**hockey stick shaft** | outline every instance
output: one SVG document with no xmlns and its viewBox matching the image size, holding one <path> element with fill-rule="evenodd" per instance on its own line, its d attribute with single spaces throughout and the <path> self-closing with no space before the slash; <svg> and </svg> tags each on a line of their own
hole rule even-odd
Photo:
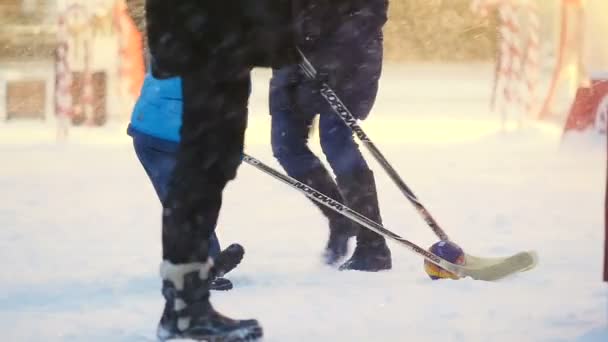
<svg viewBox="0 0 608 342">
<path fill-rule="evenodd" d="M 376 222 L 349 208 L 340 202 L 334 200 L 311 187 L 295 179 L 280 172 L 249 155 L 244 154 L 243 159 L 246 163 L 301 192 L 308 197 L 333 210 L 351 220 L 389 239 L 393 240 L 437 265 L 457 274 L 462 273 L 458 270 L 458 266 L 451 263 L 426 250 L 411 242 L 392 232 Z"/>
<path fill-rule="evenodd" d="M 381 225 L 323 194 L 307 185 L 279 172 L 245 153 L 242 160 L 263 172 L 301 192 L 310 198 L 366 228 L 394 241 L 442 268 L 461 277 L 470 277 L 477 280 L 493 281 L 498 280 L 514 273 L 523 271 L 533 268 L 536 264 L 536 255 L 532 252 L 522 252 L 506 258 L 483 258 L 465 255 L 466 261 L 465 265 L 456 265 L 426 250 L 390 231 Z"/>
<path fill-rule="evenodd" d="M 399 189 L 413 205 L 433 232 L 442 240 L 449 240 L 448 236 L 445 232 L 422 204 L 412 190 L 407 186 L 403 180 L 361 127 L 350 111 L 326 82 L 320 82 L 320 93 L 336 113 L 355 134 L 358 138 L 366 147 L 386 172 Z M 307 77 L 313 80 L 317 79 L 317 73 L 315 69 L 303 53 L 299 51 L 302 61 L 300 66 Z"/>
</svg>

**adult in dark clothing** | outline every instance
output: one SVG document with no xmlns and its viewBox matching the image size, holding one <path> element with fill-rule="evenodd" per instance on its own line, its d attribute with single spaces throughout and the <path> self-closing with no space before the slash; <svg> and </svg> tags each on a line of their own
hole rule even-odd
<svg viewBox="0 0 608 342">
<path fill-rule="evenodd" d="M 317 82 L 308 80 L 296 64 L 274 70 L 270 85 L 270 110 L 272 117 L 272 145 L 274 155 L 289 175 L 309 185 L 379 223 L 381 219 L 374 177 L 354 140 L 352 132 L 333 111 L 321 96 Z M 366 119 L 375 101 L 382 66 L 383 48 L 383 26 L 387 20 L 388 0 L 294 0 L 294 9 L 297 43 L 323 78 L 358 119 Z M 314 202 L 328 219 L 330 232 L 328 241 L 323 255 L 326 264 L 334 264 L 347 254 L 348 238 L 357 234 L 357 246 L 351 258 L 339 268 L 366 271 L 389 270 L 392 266 L 390 252 L 383 237 L 367 229 L 359 227 L 340 215 Z M 308 139 L 313 119 L 319 114 L 319 130 L 321 147 L 336 177 L 335 182 L 321 162 L 308 146 Z"/>
<path fill-rule="evenodd" d="M 146 29 L 152 76 L 158 79 L 177 77 L 181 79 L 183 106 L 182 124 L 176 161 L 167 196 L 163 203 L 163 230 L 162 234 L 163 258 L 161 273 L 166 304 L 158 329 L 158 337 L 162 340 L 178 338 L 215 341 L 233 341 L 252 340 L 262 335 L 262 329 L 256 320 L 233 320 L 216 313 L 209 301 L 209 281 L 214 275 L 213 261 L 209 257 L 209 238 L 216 224 L 221 206 L 223 189 L 234 178 L 242 157 L 244 136 L 247 120 L 247 107 L 251 69 L 256 66 L 276 67 L 297 63 L 291 27 L 291 3 L 286 0 L 245 1 L 235 0 L 213 1 L 185 0 L 146 0 Z"/>
</svg>

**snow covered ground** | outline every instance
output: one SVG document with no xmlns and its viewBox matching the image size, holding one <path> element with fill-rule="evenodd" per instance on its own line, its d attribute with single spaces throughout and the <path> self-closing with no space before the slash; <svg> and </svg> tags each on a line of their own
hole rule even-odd
<svg viewBox="0 0 608 342">
<path fill-rule="evenodd" d="M 328 233 L 321 216 L 303 196 L 247 165 L 243 165 L 236 180 L 228 187 L 218 231 L 223 244 L 238 241 L 248 250 L 243 264 L 229 276 L 237 286 L 232 292 L 212 294 L 212 302 L 222 313 L 241 318 L 257 317 L 265 327 L 266 341 L 498 341 L 608 341 L 608 291 L 601 281 L 605 171 L 604 139 L 587 135 L 570 137 L 561 145 L 559 130 L 529 125 L 518 131 L 499 133 L 497 116 L 487 112 L 490 66 L 435 66 L 387 67 L 376 111 L 363 126 L 449 235 L 473 255 L 501 256 L 526 249 L 536 249 L 541 257 L 537 269 L 494 283 L 465 280 L 432 282 L 424 275 L 421 258 L 392 243 L 394 270 L 377 274 L 341 273 L 321 265 L 319 256 Z M 3 341 L 152 341 L 162 305 L 158 269 L 160 258 L 160 207 L 124 133 L 125 123 L 112 123 L 103 129 L 83 128 L 72 130 L 69 142 L 55 143 L 53 123 L 10 123 L 0 125 L 0 329 Z M 374 161 L 370 159 L 378 178 L 385 227 L 425 247 L 436 241 L 431 232 Z M 247 152 L 276 167 L 268 145 L 267 72 L 256 73 Z"/>
</svg>

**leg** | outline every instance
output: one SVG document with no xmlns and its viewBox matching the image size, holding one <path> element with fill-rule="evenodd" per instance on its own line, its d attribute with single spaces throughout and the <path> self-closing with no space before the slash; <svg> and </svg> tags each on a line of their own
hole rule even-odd
<svg viewBox="0 0 608 342">
<path fill-rule="evenodd" d="M 347 205 L 352 209 L 377 222 L 382 224 L 374 176 L 364 159 L 355 141 L 351 130 L 341 120 L 338 116 L 332 113 L 323 113 L 320 122 L 321 145 L 336 175 L 338 185 Z M 340 268 L 368 271 L 375 271 L 392 268 L 390 251 L 387 246 L 384 237 L 364 227 L 360 227 L 357 237 L 357 247 L 352 257 Z"/>
<path fill-rule="evenodd" d="M 208 255 L 208 249 L 197 247 L 197 241 L 207 241 L 216 224 L 221 206 L 223 190 L 227 183 L 234 178 L 243 152 L 244 134 L 247 122 L 248 76 L 236 81 L 219 81 L 214 83 L 206 74 L 183 77 L 184 109 L 180 148 L 177 155 L 177 161 L 164 210 L 163 249 L 164 258 L 173 262 L 205 262 Z"/>
<path fill-rule="evenodd" d="M 256 320 L 235 321 L 222 316 L 214 310 L 209 301 L 209 280 L 214 274 L 213 264 L 209 257 L 209 238 L 217 222 L 225 185 L 234 178 L 242 156 L 244 133 L 246 125 L 248 89 L 249 80 L 248 76 L 229 82 L 215 82 L 205 74 L 195 72 L 182 78 L 183 85 L 184 107 L 180 146 L 166 201 L 163 205 L 163 263 L 161 267 L 161 276 L 163 280 L 163 294 L 166 300 L 165 310 L 159 324 L 158 335 L 160 339 L 181 338 L 199 340 L 220 339 L 241 341 L 248 337 L 256 338 L 262 335 L 261 328 Z"/>
<path fill-rule="evenodd" d="M 309 132 L 315 115 L 315 106 L 304 111 L 296 105 L 295 96 L 305 96 L 309 93 L 306 87 L 302 87 L 302 80 L 297 78 L 297 73 L 293 68 L 289 67 L 274 72 L 271 82 L 270 99 L 270 106 L 272 118 L 272 124 L 271 139 L 274 156 L 290 176 L 314 188 L 335 200 L 343 202 L 343 199 L 334 181 L 318 158 L 310 149 L 308 145 Z M 355 234 L 354 227 L 349 220 L 312 200 L 328 220 L 330 231 L 330 236 L 323 255 L 324 262 L 328 264 L 334 264 L 347 254 L 348 239 Z"/>
<path fill-rule="evenodd" d="M 153 146 L 145 140 L 136 137 L 133 142 L 135 151 L 138 158 L 150 180 L 161 203 L 163 203 L 167 197 L 170 177 L 176 163 L 176 152 L 161 150 Z M 220 254 L 221 246 L 214 230 L 210 238 L 209 254 L 214 260 Z"/>
<path fill-rule="evenodd" d="M 135 151 L 138 158 L 149 178 L 154 188 L 161 203 L 164 203 L 167 196 L 170 178 L 176 163 L 176 153 L 172 150 L 164 150 L 151 144 L 149 140 L 136 136 L 133 142 Z M 209 242 L 209 255 L 214 261 L 214 266 L 218 270 L 217 275 L 211 280 L 210 287 L 211 290 L 229 290 L 233 288 L 232 281 L 222 277 L 237 266 L 243 258 L 244 252 L 243 247 L 238 244 L 232 244 L 222 252 L 215 230 L 211 236 Z"/>
<path fill-rule="evenodd" d="M 273 76 L 270 83 L 270 92 L 269 96 L 271 119 L 271 142 L 274 156 L 289 175 L 293 177 L 300 174 L 306 173 L 315 168 L 322 167 L 322 163 L 308 147 L 308 139 L 313 119 L 317 112 L 311 107 L 303 109 L 295 103 L 294 99 L 302 90 L 299 85 L 303 81 L 299 78 L 296 67 L 288 67 L 273 71 Z"/>
<path fill-rule="evenodd" d="M 321 145 L 336 176 L 338 184 L 348 206 L 378 223 L 382 224 L 375 181 L 373 173 L 367 164 L 354 140 L 352 131 L 333 111 L 327 104 L 321 113 L 320 125 Z M 378 40 L 370 43 L 373 48 L 365 49 L 369 54 L 367 63 L 363 63 L 361 67 L 349 67 L 356 72 L 339 81 L 336 91 L 342 100 L 356 118 L 363 119 L 368 116 L 375 101 L 381 69 L 381 44 Z M 392 267 L 391 255 L 384 238 L 380 235 L 365 228 L 361 227 L 357 236 L 357 247 L 351 259 L 340 268 L 367 271 L 376 271 L 388 269 Z"/>
</svg>

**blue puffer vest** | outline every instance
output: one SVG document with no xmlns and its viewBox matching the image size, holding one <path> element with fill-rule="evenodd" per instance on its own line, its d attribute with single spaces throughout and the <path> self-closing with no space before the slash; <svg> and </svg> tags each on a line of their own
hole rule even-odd
<svg viewBox="0 0 608 342">
<path fill-rule="evenodd" d="M 180 77 L 175 77 L 164 79 L 158 79 L 148 73 L 144 80 L 140 95 L 133 109 L 131 117 L 131 121 L 128 128 L 128 134 L 134 137 L 139 137 L 158 140 L 158 143 L 165 142 L 168 146 L 175 145 L 180 141 L 180 130 L 182 123 L 182 109 L 183 105 L 182 96 L 182 83 Z"/>
</svg>

